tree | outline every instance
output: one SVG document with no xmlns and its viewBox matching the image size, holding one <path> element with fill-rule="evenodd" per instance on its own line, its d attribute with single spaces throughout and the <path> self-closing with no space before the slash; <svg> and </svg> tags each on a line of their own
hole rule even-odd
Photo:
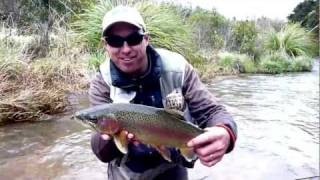
<svg viewBox="0 0 320 180">
<path fill-rule="evenodd" d="M 250 21 L 247 20 L 243 21 L 238 21 L 233 24 L 232 31 L 232 50 L 235 50 L 240 52 L 241 53 L 245 53 L 249 55 L 255 56 L 255 49 L 256 39 L 258 34 L 254 21 Z"/>
<path fill-rule="evenodd" d="M 49 33 L 54 30 L 53 25 L 54 23 L 58 23 L 62 26 L 67 26 L 67 23 L 78 13 L 83 11 L 83 7 L 87 7 L 91 5 L 96 3 L 96 0 L 27 0 L 29 1 L 21 0 L 0 0 L 0 20 L 9 28 L 17 29 L 19 34 L 34 34 L 38 35 L 39 39 L 38 43 L 28 47 L 26 50 L 26 53 L 31 55 L 31 58 L 38 57 L 42 57 L 46 56 L 50 46 L 49 37 Z"/>
<path fill-rule="evenodd" d="M 297 5 L 291 14 L 287 17 L 289 21 L 295 22 L 299 22 L 302 26 L 314 32 L 318 32 L 319 28 L 319 4 L 318 0 L 305 0 Z"/>
<path fill-rule="evenodd" d="M 195 35 L 195 41 L 198 45 L 198 49 L 205 49 L 209 50 L 216 49 L 220 49 L 223 47 L 224 43 L 224 39 L 223 35 L 228 25 L 228 21 L 214 9 L 210 10 L 203 9 L 199 7 L 196 7 L 192 12 L 188 18 L 189 23 L 193 26 L 193 30 Z"/>
</svg>

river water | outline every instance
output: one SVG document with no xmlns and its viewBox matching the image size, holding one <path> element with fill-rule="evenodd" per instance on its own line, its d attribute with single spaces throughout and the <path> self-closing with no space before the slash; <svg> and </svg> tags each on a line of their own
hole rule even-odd
<svg viewBox="0 0 320 180">
<path fill-rule="evenodd" d="M 202 180 L 206 179 L 225 180 L 288 180 L 308 177 L 319 176 L 319 61 L 316 61 L 312 72 L 275 75 L 277 76 L 259 75 L 229 77 L 215 80 L 207 86 L 221 102 L 225 104 L 228 110 L 234 117 L 238 125 L 238 138 L 235 150 L 224 156 L 223 160 L 215 166 L 210 168 L 202 166 L 198 161 L 193 169 L 189 169 L 189 176 L 191 180 Z M 0 128 L 0 180 L 19 179 L 23 180 L 52 179 L 99 180 L 106 179 L 106 165 L 98 160 L 92 153 L 90 147 L 90 137 L 92 132 L 81 124 L 71 120 L 70 115 L 65 115 L 54 120 L 32 123 L 23 123 L 8 125 Z M 79 102 L 79 107 L 83 107 L 86 102 Z"/>
</svg>

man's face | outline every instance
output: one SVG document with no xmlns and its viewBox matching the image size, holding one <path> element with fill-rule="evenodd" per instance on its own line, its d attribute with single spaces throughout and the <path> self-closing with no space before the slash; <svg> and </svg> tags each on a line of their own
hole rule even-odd
<svg viewBox="0 0 320 180">
<path fill-rule="evenodd" d="M 105 47 L 110 57 L 116 66 L 123 72 L 133 76 L 138 76 L 143 74 L 147 70 L 148 62 L 146 52 L 146 48 L 148 44 L 148 35 L 142 35 L 138 33 L 139 29 L 131 24 L 125 23 L 115 23 L 111 28 L 106 39 Z M 122 43 L 125 38 L 127 40 Z"/>
</svg>

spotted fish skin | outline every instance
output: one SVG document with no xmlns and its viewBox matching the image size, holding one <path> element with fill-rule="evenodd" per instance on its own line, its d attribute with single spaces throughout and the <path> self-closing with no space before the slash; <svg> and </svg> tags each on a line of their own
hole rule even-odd
<svg viewBox="0 0 320 180">
<path fill-rule="evenodd" d="M 76 112 L 75 117 L 92 126 L 99 132 L 108 134 L 115 138 L 116 145 L 122 153 L 127 153 L 127 145 L 126 138 L 122 137 L 120 131 L 125 130 L 134 134 L 136 139 L 142 143 L 150 145 L 156 148 L 164 158 L 170 161 L 168 152 L 162 147 L 173 147 L 179 149 L 184 157 L 188 160 L 193 160 L 195 157 L 194 153 L 186 145 L 188 141 L 204 132 L 205 131 L 192 124 L 185 121 L 181 112 L 170 109 L 156 108 L 154 107 L 136 104 L 116 103 L 106 104 L 93 107 Z"/>
</svg>

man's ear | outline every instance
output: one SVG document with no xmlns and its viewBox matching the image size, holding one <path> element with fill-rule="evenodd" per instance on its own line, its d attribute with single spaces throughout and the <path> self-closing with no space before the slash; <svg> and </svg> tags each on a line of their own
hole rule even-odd
<svg viewBox="0 0 320 180">
<path fill-rule="evenodd" d="M 144 37 L 143 37 L 145 41 L 147 44 L 148 46 L 150 39 L 150 37 L 148 33 L 145 33 Z"/>
<path fill-rule="evenodd" d="M 101 37 L 101 42 L 104 46 L 106 43 L 106 41 L 104 37 Z"/>
<path fill-rule="evenodd" d="M 101 47 L 103 47 L 106 51 L 107 49 L 107 42 L 105 38 L 103 37 L 101 37 L 100 42 Z"/>
<path fill-rule="evenodd" d="M 148 41 L 150 40 L 150 38 L 149 33 L 145 32 L 144 35 L 144 39 Z"/>
</svg>

